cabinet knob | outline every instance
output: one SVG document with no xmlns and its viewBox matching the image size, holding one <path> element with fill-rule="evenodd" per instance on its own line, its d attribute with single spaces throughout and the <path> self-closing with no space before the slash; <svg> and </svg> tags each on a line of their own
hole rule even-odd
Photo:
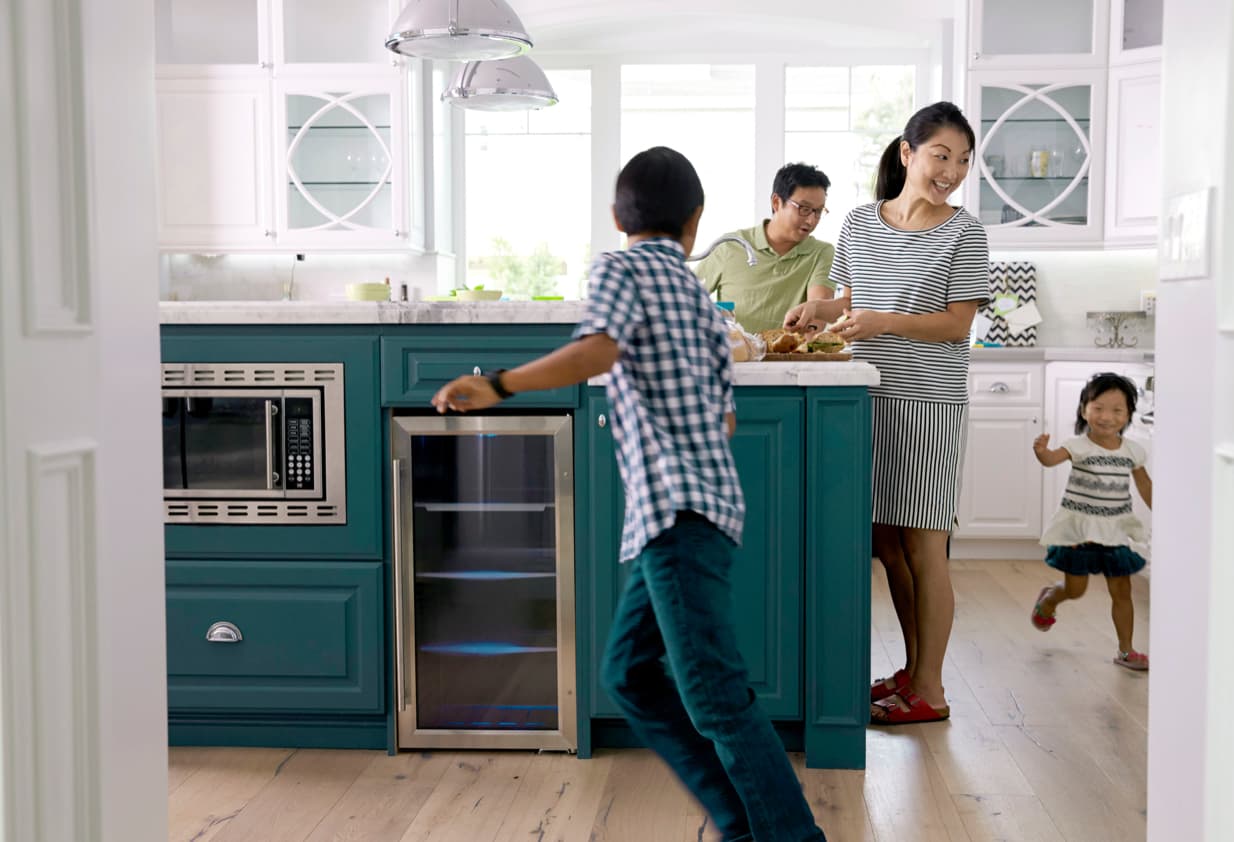
<svg viewBox="0 0 1234 842">
<path fill-rule="evenodd" d="M 1004 394 L 1010 392 L 1010 387 L 1004 382 L 999 381 L 991 385 L 988 391 L 997 394 Z"/>
<path fill-rule="evenodd" d="M 973 61 L 978 61 L 981 57 L 982 56 L 981 52 L 977 51 L 975 51 L 972 56 Z"/>
<path fill-rule="evenodd" d="M 259 61 L 258 63 L 260 68 L 264 69 L 268 69 L 272 67 L 272 63 L 268 61 Z"/>
<path fill-rule="evenodd" d="M 482 374 L 482 370 L 479 366 L 475 366 L 473 369 L 473 375 L 475 376 L 479 376 Z"/>
<path fill-rule="evenodd" d="M 264 235 L 268 238 L 272 238 L 275 236 L 275 232 L 272 230 L 266 230 Z"/>
<path fill-rule="evenodd" d="M 605 428 L 607 424 L 607 420 L 605 414 L 600 414 L 597 419 L 597 424 L 599 428 Z"/>
<path fill-rule="evenodd" d="M 236 625 L 227 621 L 220 621 L 212 624 L 209 628 L 206 634 L 206 641 L 212 643 L 237 643 L 243 641 L 243 635 Z"/>
</svg>

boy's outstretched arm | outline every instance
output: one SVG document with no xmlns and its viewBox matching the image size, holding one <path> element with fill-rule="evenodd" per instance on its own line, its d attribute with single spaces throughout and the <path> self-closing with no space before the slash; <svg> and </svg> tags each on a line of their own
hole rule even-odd
<svg viewBox="0 0 1234 842">
<path fill-rule="evenodd" d="M 1048 445 L 1049 441 L 1049 434 L 1043 434 L 1035 439 L 1033 443 L 1033 451 L 1040 464 L 1046 467 L 1052 467 L 1070 459 L 1070 453 L 1064 448 L 1050 449 Z"/>
<path fill-rule="evenodd" d="M 589 378 L 609 371 L 620 355 L 618 344 L 606 334 L 596 333 L 580 338 L 545 356 L 501 374 L 500 381 L 503 388 L 511 394 L 529 391 L 549 390 L 584 382 Z M 496 405 L 501 399 L 485 376 L 470 375 L 457 378 L 441 388 L 432 399 L 433 406 L 441 413 L 451 410 L 462 412 L 480 410 Z"/>
<path fill-rule="evenodd" d="M 1145 468 L 1142 466 L 1137 468 L 1133 469 L 1132 474 L 1137 490 L 1144 502 L 1151 511 L 1152 505 L 1152 481 Z"/>
</svg>

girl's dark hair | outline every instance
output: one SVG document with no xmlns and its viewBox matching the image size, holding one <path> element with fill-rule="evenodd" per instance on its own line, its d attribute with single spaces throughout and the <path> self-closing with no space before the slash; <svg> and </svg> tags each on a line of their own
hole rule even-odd
<svg viewBox="0 0 1234 842">
<path fill-rule="evenodd" d="M 951 127 L 963 133 L 967 138 L 970 150 L 975 150 L 975 135 L 969 123 L 957 106 L 950 102 L 940 101 L 920 109 L 907 122 L 903 134 L 896 137 L 886 148 L 880 160 L 875 189 L 875 199 L 889 200 L 899 195 L 905 184 L 907 172 L 900 155 L 900 144 L 902 140 L 907 141 L 911 149 L 915 150 L 935 134 L 940 128 Z"/>
<path fill-rule="evenodd" d="M 697 208 L 704 204 L 704 192 L 696 170 L 684 155 L 668 147 L 657 146 L 638 153 L 624 167 L 617 178 L 614 203 L 616 216 L 626 234 L 661 233 L 677 238 L 681 237 L 685 225 Z"/>
<path fill-rule="evenodd" d="M 1136 409 L 1137 395 L 1137 388 L 1129 379 L 1111 372 L 1103 372 L 1093 376 L 1082 390 L 1077 410 L 1075 429 L 1077 435 L 1087 432 L 1088 425 L 1084 417 L 1084 410 L 1087 404 L 1109 391 L 1120 390 L 1126 399 L 1128 410 L 1128 422 L 1123 429 L 1127 428 Z"/>
</svg>

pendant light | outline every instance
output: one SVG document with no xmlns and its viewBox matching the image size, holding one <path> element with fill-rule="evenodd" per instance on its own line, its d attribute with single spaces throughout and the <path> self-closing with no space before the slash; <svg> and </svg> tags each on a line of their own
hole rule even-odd
<svg viewBox="0 0 1234 842">
<path fill-rule="evenodd" d="M 386 42 L 386 47 L 399 54 L 428 59 L 470 61 L 492 60 L 520 56 L 531 48 L 532 42 L 515 12 L 504 0 L 409 0 L 394 24 L 393 30 Z"/>
<path fill-rule="evenodd" d="M 536 109 L 557 104 L 558 98 L 542 69 L 529 56 L 518 57 L 494 61 L 473 61 L 464 65 L 448 88 L 441 95 L 442 100 L 460 107 L 489 111 L 506 111 Z"/>
</svg>

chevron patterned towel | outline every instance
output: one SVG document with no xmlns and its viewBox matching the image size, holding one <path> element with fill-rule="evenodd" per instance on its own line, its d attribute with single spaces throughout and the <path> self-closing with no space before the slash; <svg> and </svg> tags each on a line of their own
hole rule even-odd
<svg viewBox="0 0 1234 842">
<path fill-rule="evenodd" d="M 1036 281 L 1034 265 L 1028 262 L 1020 261 L 1013 262 L 991 261 L 989 265 L 991 294 L 996 297 L 1006 293 L 1015 294 L 1021 306 L 1036 301 Z M 1037 340 L 1037 327 L 1033 326 L 1019 333 L 1012 333 L 1005 319 L 995 313 L 992 302 L 983 306 L 980 312 L 993 323 L 984 338 L 984 342 L 997 343 L 1010 347 L 1035 347 Z"/>
</svg>

